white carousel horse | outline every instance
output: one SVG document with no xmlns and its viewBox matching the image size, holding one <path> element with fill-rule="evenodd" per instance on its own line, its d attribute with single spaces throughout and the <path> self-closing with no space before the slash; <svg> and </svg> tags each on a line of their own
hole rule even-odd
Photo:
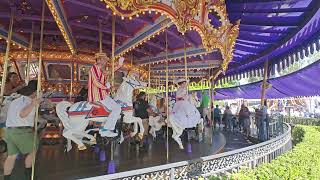
<svg viewBox="0 0 320 180">
<path fill-rule="evenodd" d="M 91 130 L 85 131 L 89 121 L 102 122 L 102 123 L 106 121 L 106 117 L 110 114 L 110 109 L 108 112 L 108 104 L 104 103 L 104 100 L 101 101 L 96 103 L 91 103 L 84 101 L 73 104 L 67 101 L 63 101 L 57 104 L 56 108 L 57 114 L 64 126 L 63 136 L 68 140 L 67 147 L 67 151 L 70 151 L 72 147 L 70 142 L 72 141 L 78 145 L 78 149 L 83 151 L 87 147 L 82 143 L 82 138 L 85 137 L 89 139 L 92 144 L 96 143 L 95 137 L 87 133 Z M 144 130 L 141 118 L 135 117 L 133 115 L 132 100 L 133 94 L 133 90 L 141 88 L 146 87 L 147 84 L 139 81 L 132 77 L 128 76 L 129 77 L 123 77 L 123 81 L 120 86 L 118 90 L 114 99 L 117 103 L 121 105 L 121 109 L 124 116 L 123 123 L 134 123 L 134 132 L 130 133 L 131 137 L 135 136 L 138 131 L 138 125 L 140 129 L 139 137 L 143 137 Z M 122 134 L 120 131 L 121 135 L 121 143 L 123 140 Z M 69 111 L 76 109 L 78 111 Z"/>
<path fill-rule="evenodd" d="M 169 119 L 167 119 L 164 121 L 161 120 L 162 117 L 160 116 L 153 117 L 149 117 L 149 125 L 151 126 L 150 133 L 155 139 L 156 137 L 156 131 L 158 131 L 164 126 L 167 124 L 168 127 L 172 128 L 173 132 L 172 137 L 178 144 L 180 149 L 184 149 L 180 136 L 181 136 L 185 128 L 180 126 L 178 123 L 176 123 L 174 114 L 171 113 L 174 105 L 175 104 L 175 100 L 174 99 L 170 99 L 169 104 Z M 199 114 L 197 125 L 198 129 L 198 132 L 202 133 L 204 128 L 203 121 L 203 120 Z"/>
<path fill-rule="evenodd" d="M 175 116 L 176 115 L 171 112 L 172 109 L 170 109 L 169 119 L 168 117 L 166 120 L 168 127 L 171 127 L 173 131 L 172 137 L 178 144 L 180 149 L 184 149 L 184 147 L 183 145 L 180 137 L 185 129 L 186 128 L 182 127 L 178 122 L 177 124 L 177 120 Z M 196 122 L 198 123 L 194 126 L 198 128 L 198 132 L 201 133 L 203 132 L 204 128 L 203 120 L 200 115 L 200 113 L 199 112 L 196 119 L 200 119 Z"/>
</svg>

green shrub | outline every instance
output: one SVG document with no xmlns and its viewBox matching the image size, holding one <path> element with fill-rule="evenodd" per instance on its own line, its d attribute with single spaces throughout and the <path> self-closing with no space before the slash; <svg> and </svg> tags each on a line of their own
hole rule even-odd
<svg viewBox="0 0 320 180">
<path fill-rule="evenodd" d="M 299 179 L 304 180 L 306 179 L 311 180 L 315 179 L 316 180 L 320 179 L 320 127 L 306 126 L 299 126 L 301 125 L 295 127 L 293 131 L 293 139 L 297 144 L 294 149 L 278 157 L 270 163 L 263 164 L 257 168 L 252 170 L 247 168 L 242 170 L 238 173 L 230 175 L 228 179 L 241 180 L 247 180 L 251 179 L 268 180 L 270 179 L 275 180 L 284 180 Z"/>
<path fill-rule="evenodd" d="M 305 134 L 304 128 L 300 127 L 302 126 L 298 126 L 294 128 L 293 127 L 292 136 L 292 141 L 293 145 L 295 145 L 301 142 L 302 142 L 303 138 L 304 138 L 304 134 Z"/>
</svg>

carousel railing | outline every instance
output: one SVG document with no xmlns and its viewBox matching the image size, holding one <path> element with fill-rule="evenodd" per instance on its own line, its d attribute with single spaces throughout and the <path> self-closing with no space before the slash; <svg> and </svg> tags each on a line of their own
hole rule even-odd
<svg viewBox="0 0 320 180">
<path fill-rule="evenodd" d="M 174 179 L 193 179 L 201 177 L 207 177 L 215 175 L 219 175 L 236 172 L 242 167 L 246 166 L 252 168 L 264 163 L 269 162 L 292 148 L 291 141 L 291 127 L 285 123 L 281 123 L 283 130 L 281 134 L 267 141 L 244 148 L 239 149 L 223 153 L 202 157 L 198 159 L 188 161 L 184 161 L 163 165 L 140 169 L 107 175 L 90 178 L 86 180 L 119 179 L 131 180 L 136 179 Z"/>
<path fill-rule="evenodd" d="M 284 118 L 284 122 L 292 124 L 309 125 L 316 126 L 320 126 L 320 118 L 313 118 L 297 117 L 293 117 L 285 116 Z"/>
</svg>

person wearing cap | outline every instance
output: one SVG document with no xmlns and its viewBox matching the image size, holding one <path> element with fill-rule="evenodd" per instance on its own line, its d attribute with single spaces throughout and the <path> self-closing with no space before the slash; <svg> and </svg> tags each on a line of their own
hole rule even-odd
<svg viewBox="0 0 320 180">
<path fill-rule="evenodd" d="M 12 171 L 14 167 L 16 158 L 18 154 L 22 154 L 26 155 L 25 160 L 25 174 L 29 180 L 31 176 L 31 171 L 33 155 L 36 153 L 33 152 L 34 138 L 34 131 L 33 129 L 34 125 L 35 111 L 36 111 L 35 107 L 40 101 L 36 98 L 37 82 L 36 80 L 33 80 L 28 83 L 29 84 L 18 91 L 21 96 L 18 98 L 12 101 L 8 108 L 6 124 L 6 129 L 4 139 L 7 144 L 8 156 L 4 164 L 4 180 L 10 180 Z"/>
<path fill-rule="evenodd" d="M 121 106 L 114 101 L 110 96 L 110 92 L 111 88 L 110 82 L 108 82 L 110 70 L 106 62 L 110 60 L 105 53 L 96 53 L 96 63 L 92 67 L 89 73 L 88 88 L 88 102 L 96 102 L 106 100 L 104 106 L 111 110 L 110 115 L 107 117 L 102 129 L 100 131 L 101 136 L 114 137 L 118 134 L 113 132 L 117 121 L 120 116 L 121 110 Z M 119 64 L 115 68 L 115 72 L 123 65 L 124 58 L 119 58 Z"/>
<path fill-rule="evenodd" d="M 179 126 L 179 127 L 184 128 L 191 128 L 195 127 L 199 123 L 201 118 L 200 113 L 194 105 L 190 103 L 188 94 L 187 89 L 188 82 L 184 79 L 180 79 L 175 82 L 179 86 L 176 93 L 176 103 L 175 103 L 171 112 L 171 116 L 175 116 L 173 118 Z"/>
</svg>

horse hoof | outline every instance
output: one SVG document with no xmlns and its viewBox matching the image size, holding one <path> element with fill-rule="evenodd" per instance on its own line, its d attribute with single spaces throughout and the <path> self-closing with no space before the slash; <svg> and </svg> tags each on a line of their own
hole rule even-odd
<svg viewBox="0 0 320 180">
<path fill-rule="evenodd" d="M 90 139 L 90 143 L 94 145 L 98 143 L 97 142 L 96 139 L 92 139 L 91 141 Z"/>
<path fill-rule="evenodd" d="M 80 151 L 86 150 L 87 149 L 85 145 L 81 145 L 83 146 L 79 146 L 78 149 Z"/>
<path fill-rule="evenodd" d="M 143 134 L 140 134 L 139 132 L 138 137 L 141 141 L 143 138 Z"/>
<path fill-rule="evenodd" d="M 133 138 L 136 134 L 137 133 L 130 133 L 130 137 Z"/>
<path fill-rule="evenodd" d="M 179 149 L 183 150 L 184 149 L 183 145 L 179 145 Z"/>
</svg>

